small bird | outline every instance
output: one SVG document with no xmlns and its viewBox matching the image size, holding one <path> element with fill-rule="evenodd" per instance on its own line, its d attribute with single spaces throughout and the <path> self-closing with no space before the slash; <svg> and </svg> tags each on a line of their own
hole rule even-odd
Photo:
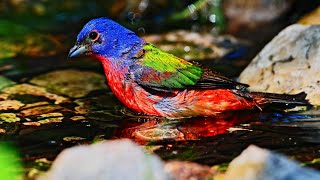
<svg viewBox="0 0 320 180">
<path fill-rule="evenodd" d="M 178 118 L 202 116 L 214 116 L 218 114 L 230 111 L 257 109 L 261 109 L 271 104 L 274 106 L 278 105 L 288 107 L 302 106 L 311 105 L 305 100 L 306 94 L 302 93 L 295 95 L 286 95 L 266 93 L 250 92 L 247 89 L 248 85 L 234 81 L 217 73 L 160 50 L 150 43 L 146 42 L 131 31 L 125 28 L 119 24 L 107 18 L 98 18 L 90 21 L 86 24 L 78 35 L 75 46 L 70 51 L 68 57 L 72 58 L 81 55 L 85 55 L 90 56 L 98 60 L 102 63 L 107 81 L 111 89 L 115 95 L 124 105 L 138 113 L 149 115 L 160 116 L 171 118 Z"/>
</svg>

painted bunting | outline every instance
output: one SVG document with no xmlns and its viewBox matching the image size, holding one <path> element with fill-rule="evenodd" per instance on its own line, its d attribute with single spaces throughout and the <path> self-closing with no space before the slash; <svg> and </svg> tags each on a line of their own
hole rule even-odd
<svg viewBox="0 0 320 180">
<path fill-rule="evenodd" d="M 98 18 L 90 21 L 86 24 L 78 35 L 76 43 L 69 53 L 69 57 L 73 57 L 81 55 L 87 55 L 99 60 L 102 63 L 109 86 L 118 99 L 125 105 L 136 112 L 149 115 L 162 116 L 170 118 L 176 118 L 202 116 L 214 116 L 222 112 L 252 109 L 259 109 L 263 108 L 267 105 L 287 105 L 291 106 L 304 105 L 308 105 L 308 101 L 304 99 L 306 95 L 304 92 L 297 95 L 285 95 L 253 92 L 246 91 L 247 85 L 234 81 L 219 74 L 160 50 L 150 43 L 146 42 L 131 31 L 125 28 L 119 24 L 107 18 Z"/>
</svg>

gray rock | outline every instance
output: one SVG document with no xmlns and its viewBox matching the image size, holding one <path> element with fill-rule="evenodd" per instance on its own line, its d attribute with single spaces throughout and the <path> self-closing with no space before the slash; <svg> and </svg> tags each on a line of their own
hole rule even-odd
<svg viewBox="0 0 320 180">
<path fill-rule="evenodd" d="M 240 82 L 250 84 L 250 91 L 261 91 L 275 93 L 295 94 L 303 91 L 308 94 L 307 99 L 309 99 L 312 104 L 316 105 L 320 104 L 320 44 L 320 26 L 300 25 L 296 24 L 288 27 L 281 32 L 268 44 L 264 48 L 253 60 L 245 70 L 241 74 L 239 80 Z"/>
<path fill-rule="evenodd" d="M 320 174 L 313 170 L 306 168 L 301 167 L 299 164 L 283 156 L 255 146 L 251 145 L 246 149 L 236 158 L 230 163 L 224 179 L 227 180 L 289 180 L 309 180 L 320 179 Z"/>
<path fill-rule="evenodd" d="M 54 162 L 50 170 L 44 175 L 39 178 L 41 180 L 71 180 L 75 179 L 80 180 L 105 180 L 110 179 L 114 180 L 121 179 L 139 180 L 144 179 L 162 180 L 171 179 L 164 169 L 164 164 L 157 156 L 144 153 L 143 149 L 129 140 L 115 140 L 113 141 L 106 141 L 90 145 L 83 145 L 70 148 L 63 151 Z"/>
</svg>

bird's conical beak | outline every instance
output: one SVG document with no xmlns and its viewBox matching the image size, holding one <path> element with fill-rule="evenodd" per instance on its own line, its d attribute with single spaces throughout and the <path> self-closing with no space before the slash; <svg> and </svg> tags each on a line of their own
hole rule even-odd
<svg viewBox="0 0 320 180">
<path fill-rule="evenodd" d="M 86 53 L 87 51 L 88 53 L 88 48 L 86 46 L 82 45 L 75 45 L 74 47 L 70 49 L 68 56 L 68 58 L 71 58 L 79 56 Z"/>
</svg>

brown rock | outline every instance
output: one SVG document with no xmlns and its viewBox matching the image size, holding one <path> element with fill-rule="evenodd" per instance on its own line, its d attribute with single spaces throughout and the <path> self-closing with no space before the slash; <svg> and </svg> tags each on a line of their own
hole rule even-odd
<svg viewBox="0 0 320 180">
<path fill-rule="evenodd" d="M 31 83 L 47 88 L 47 89 L 58 93 L 64 95 L 74 98 L 78 98 L 86 96 L 89 93 L 94 90 L 107 89 L 105 82 L 105 78 L 103 75 L 88 71 L 84 71 L 74 70 L 62 70 L 50 72 L 46 74 L 41 75 L 34 78 L 30 81 Z"/>
<path fill-rule="evenodd" d="M 183 161 L 170 161 L 165 164 L 165 170 L 174 177 L 175 180 L 184 180 L 188 179 L 193 180 L 210 179 L 214 177 L 218 172 L 218 171 L 208 166 L 202 165 L 196 163 Z"/>
<path fill-rule="evenodd" d="M 36 96 L 42 96 L 55 101 L 55 104 L 59 104 L 64 102 L 68 102 L 69 101 L 67 98 L 54 94 L 47 92 L 48 91 L 44 88 L 39 87 L 28 84 L 19 84 L 3 89 L 3 92 L 10 94 L 28 94 Z"/>
</svg>

